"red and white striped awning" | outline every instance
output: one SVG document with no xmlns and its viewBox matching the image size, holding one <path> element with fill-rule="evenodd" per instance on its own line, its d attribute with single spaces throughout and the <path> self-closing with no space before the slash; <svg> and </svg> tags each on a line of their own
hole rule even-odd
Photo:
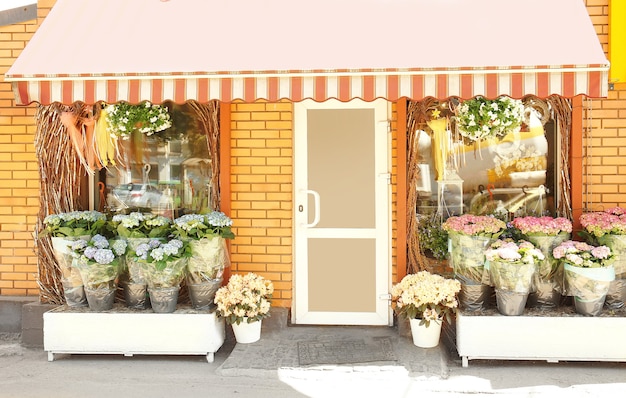
<svg viewBox="0 0 626 398">
<path fill-rule="evenodd" d="M 87 103 L 127 101 L 133 103 L 148 100 L 152 102 L 198 100 L 244 101 L 289 99 L 297 102 L 308 97 L 321 102 L 332 97 L 340 100 L 385 98 L 392 101 L 404 97 L 418 100 L 430 96 L 438 98 L 506 95 L 517 98 L 530 94 L 545 97 L 554 94 L 570 97 L 582 94 L 592 97 L 606 97 L 608 93 L 608 63 L 582 0 L 315 0 L 243 0 L 233 1 L 211 0 L 58 0 L 55 6 L 5 76 L 5 80 L 12 82 L 17 104 L 83 101 Z"/>
</svg>

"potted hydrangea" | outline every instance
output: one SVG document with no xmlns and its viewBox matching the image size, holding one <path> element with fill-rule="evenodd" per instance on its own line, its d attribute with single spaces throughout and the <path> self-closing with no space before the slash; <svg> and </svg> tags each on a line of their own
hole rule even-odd
<svg viewBox="0 0 626 398">
<path fill-rule="evenodd" d="M 73 259 L 70 247 L 75 240 L 80 239 L 88 239 L 92 236 L 100 232 L 106 223 L 106 215 L 96 211 L 73 211 L 71 212 L 47 215 L 43 220 L 44 228 L 40 235 L 45 236 L 50 236 L 52 245 L 53 253 L 61 273 L 61 280 L 64 293 L 64 297 L 68 306 L 73 307 L 79 307 L 88 305 L 84 290 L 82 279 L 79 270 L 73 266 Z"/>
<path fill-rule="evenodd" d="M 436 346 L 439 342 L 442 323 L 443 319 L 449 319 L 451 314 L 458 308 L 457 294 L 461 288 L 460 282 L 453 279 L 448 279 L 436 274 L 432 274 L 427 271 L 421 271 L 415 274 L 406 275 L 401 282 L 393 286 L 391 291 L 392 297 L 392 304 L 396 313 L 408 319 L 410 323 L 414 344 L 419 347 L 427 348 Z"/>
<path fill-rule="evenodd" d="M 232 220 L 221 211 L 213 211 L 207 214 L 186 214 L 174 220 L 172 227 L 172 235 L 187 242 L 190 247 L 190 257 L 188 261 L 188 269 L 186 279 L 193 307 L 200 310 L 212 307 L 215 293 L 222 283 L 224 270 L 230 265 L 226 241 L 235 237 L 231 230 Z"/>
<path fill-rule="evenodd" d="M 231 324 L 238 343 L 253 343 L 260 339 L 262 320 L 270 315 L 271 298 L 274 291 L 273 282 L 255 273 L 249 273 L 245 275 L 236 274 L 231 276 L 227 284 L 216 292 L 214 301 L 217 306 L 217 315 L 225 319 L 226 323 Z"/>
<path fill-rule="evenodd" d="M 490 279 L 490 284 L 495 287 L 498 312 L 504 315 L 521 315 L 524 310 L 528 296 L 533 287 L 538 261 L 545 259 L 543 253 L 530 242 L 523 240 L 516 241 L 510 238 L 495 240 L 485 252 Z"/>
<path fill-rule="evenodd" d="M 506 230 L 506 222 L 491 216 L 479 216 L 468 214 L 459 216 L 454 216 L 447 219 L 442 225 L 443 230 L 447 232 L 449 237 L 450 262 L 454 271 L 455 278 L 461 282 L 461 290 L 460 299 L 462 309 L 470 311 L 477 311 L 485 308 L 487 300 L 491 297 L 493 289 L 483 280 L 486 276 L 484 268 L 485 260 L 485 249 Z"/>
<path fill-rule="evenodd" d="M 601 312 L 610 284 L 615 278 L 615 272 L 613 266 L 614 258 L 610 248 L 606 246 L 594 246 L 584 242 L 568 240 L 562 243 L 553 250 L 553 256 L 564 263 L 565 287 L 565 293 L 570 296 L 574 296 L 574 302 L 576 311 L 582 314 L 595 316 Z"/>
<path fill-rule="evenodd" d="M 134 261 L 141 265 L 148 287 L 151 305 L 154 312 L 163 313 L 174 312 L 176 308 L 180 287 L 185 275 L 189 253 L 189 248 L 186 243 L 178 239 L 173 239 L 166 241 L 152 239 L 145 243 L 139 244 L 134 250 L 130 250 L 129 255 Z"/>
<path fill-rule="evenodd" d="M 584 229 L 581 234 L 585 237 L 588 243 L 608 246 L 614 255 L 614 259 L 613 266 L 616 274 L 615 279 L 611 284 L 604 304 L 610 309 L 618 309 L 624 307 L 626 299 L 626 210 L 620 207 L 614 207 L 601 212 L 594 212 L 582 214 L 580 217 L 581 224 Z"/>
<path fill-rule="evenodd" d="M 132 212 L 129 214 L 118 214 L 113 216 L 111 222 L 110 229 L 114 230 L 119 237 L 124 239 L 128 242 L 129 250 L 136 251 L 139 245 L 146 243 L 153 239 L 160 240 L 166 239 L 171 234 L 171 219 L 150 213 Z M 147 297 L 147 282 L 143 274 L 143 269 L 133 256 L 128 256 L 125 267 L 121 270 L 120 277 L 120 284 L 124 291 L 125 300 L 128 307 L 138 309 L 144 309 L 148 306 Z"/>
<path fill-rule="evenodd" d="M 113 306 L 117 285 L 116 281 L 126 252 L 127 245 L 124 240 L 107 240 L 103 235 L 97 234 L 89 239 L 81 239 L 74 241 L 71 247 L 73 256 L 76 260 L 75 265 L 79 269 L 83 282 L 87 300 L 90 308 L 95 311 L 102 311 L 111 309 Z"/>
<path fill-rule="evenodd" d="M 519 131 L 523 120 L 524 108 L 522 101 L 503 96 L 493 100 L 489 100 L 481 96 L 462 102 L 457 109 L 455 119 L 457 127 L 466 144 L 477 142 L 492 138 L 500 139 L 509 133 Z"/>
<path fill-rule="evenodd" d="M 554 308 L 560 304 L 563 287 L 563 269 L 560 262 L 555 259 L 552 254 L 553 249 L 561 243 L 571 238 L 572 224 L 569 219 L 562 217 L 555 218 L 547 216 L 538 217 L 529 216 L 527 217 L 519 217 L 512 220 L 511 224 L 523 237 L 543 252 L 544 259 L 539 261 L 535 284 L 536 292 L 532 292 L 529 297 L 530 305 L 545 308 Z"/>
</svg>

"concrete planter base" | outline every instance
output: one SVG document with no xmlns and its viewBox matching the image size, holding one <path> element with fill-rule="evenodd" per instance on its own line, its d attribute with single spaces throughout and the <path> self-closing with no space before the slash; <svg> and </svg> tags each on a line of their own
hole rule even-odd
<svg viewBox="0 0 626 398">
<path fill-rule="evenodd" d="M 205 355 L 208 362 L 213 362 L 215 353 L 223 344 L 225 337 L 225 327 L 223 319 L 216 316 L 215 312 L 204 312 L 181 306 L 173 313 L 155 313 L 150 310 L 132 310 L 119 306 L 114 307 L 112 311 L 102 312 L 92 312 L 63 306 L 54 309 L 43 314 L 44 350 L 48 352 L 48 360 L 53 362 L 55 354 L 121 354 L 125 356 L 142 355 Z"/>
<path fill-rule="evenodd" d="M 626 346 L 623 342 L 626 328 L 626 317 L 545 316 L 465 315 L 461 313 L 456 316 L 456 344 L 458 352 L 462 359 L 462 367 L 468 367 L 470 359 L 531 360 L 544 360 L 548 362 L 569 361 L 595 361 L 626 362 Z"/>
</svg>

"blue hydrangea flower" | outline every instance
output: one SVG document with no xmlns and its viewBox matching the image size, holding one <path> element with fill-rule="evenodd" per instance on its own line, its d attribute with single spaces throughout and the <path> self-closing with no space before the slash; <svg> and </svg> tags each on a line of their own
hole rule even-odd
<svg viewBox="0 0 626 398">
<path fill-rule="evenodd" d="M 94 255 L 94 260 L 100 264 L 110 264 L 115 258 L 115 257 L 111 249 L 97 249 Z"/>
<path fill-rule="evenodd" d="M 114 241 L 113 240 L 112 248 L 113 252 L 117 255 L 120 256 L 125 254 L 127 247 L 127 243 L 125 240 L 119 239 Z"/>
</svg>

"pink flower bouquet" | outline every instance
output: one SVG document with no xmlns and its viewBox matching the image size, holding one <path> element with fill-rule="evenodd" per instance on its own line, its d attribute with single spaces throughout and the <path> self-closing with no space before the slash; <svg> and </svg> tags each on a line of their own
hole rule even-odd
<svg viewBox="0 0 626 398">
<path fill-rule="evenodd" d="M 454 216 L 449 218 L 442 224 L 442 228 L 449 233 L 458 233 L 473 236 L 486 236 L 495 239 L 506 229 L 506 222 L 491 216 L 480 216 L 469 214 L 465 214 L 460 216 Z"/>
<path fill-rule="evenodd" d="M 548 235 L 552 236 L 564 233 L 572 233 L 572 224 L 569 219 L 562 217 L 555 218 L 547 216 L 539 217 L 527 216 L 529 217 L 519 217 L 512 220 L 512 225 L 524 235 L 528 236 L 535 235 Z"/>
<path fill-rule="evenodd" d="M 611 208 L 604 212 L 594 212 L 582 214 L 580 217 L 581 224 L 588 233 L 597 238 L 601 237 L 607 234 L 620 235 L 626 235 L 626 214 L 624 214 L 624 210 L 620 208 Z"/>
<path fill-rule="evenodd" d="M 482 284 L 483 280 L 486 276 L 484 272 L 485 255 L 484 251 L 493 240 L 498 238 L 506 228 L 505 222 L 494 217 L 488 216 L 478 216 L 469 214 L 458 216 L 454 216 L 447 219 L 442 225 L 442 229 L 448 232 L 450 243 L 450 261 L 456 278 L 460 280 L 465 284 Z"/>
<path fill-rule="evenodd" d="M 562 243 L 554 249 L 553 254 L 556 259 L 560 259 L 564 264 L 565 288 L 565 294 L 575 297 L 576 311 L 582 314 L 594 316 L 600 313 L 611 285 L 615 278 L 615 272 L 612 265 L 614 258 L 610 248 L 606 246 L 595 246 L 584 243 L 570 240 Z"/>
<path fill-rule="evenodd" d="M 553 218 L 548 216 L 538 217 L 529 216 L 527 217 L 519 217 L 512 220 L 511 225 L 522 233 L 524 237 L 536 247 L 541 250 L 545 258 L 538 262 L 538 268 L 536 285 L 541 289 L 551 290 L 554 287 L 558 290 L 562 289 L 562 273 L 559 262 L 552 255 L 553 249 L 561 243 L 571 238 L 572 227 L 572 223 L 569 219 L 562 217 Z M 542 286 L 542 283 L 547 283 L 554 286 Z M 560 285 L 553 285 L 558 282 Z"/>
<path fill-rule="evenodd" d="M 612 265 L 613 259 L 613 255 L 609 247 L 605 246 L 594 246 L 584 242 L 569 240 L 562 243 L 558 246 L 554 248 L 553 253 L 554 258 L 576 267 L 591 268 L 606 267 Z"/>
<path fill-rule="evenodd" d="M 545 255 L 531 243 L 525 240 L 515 241 L 511 239 L 498 239 L 490 245 L 489 249 L 485 250 L 485 255 L 489 263 L 489 269 L 490 283 L 497 289 L 522 293 L 529 293 L 533 287 L 534 275 L 536 271 L 538 261 L 543 260 Z"/>
</svg>

